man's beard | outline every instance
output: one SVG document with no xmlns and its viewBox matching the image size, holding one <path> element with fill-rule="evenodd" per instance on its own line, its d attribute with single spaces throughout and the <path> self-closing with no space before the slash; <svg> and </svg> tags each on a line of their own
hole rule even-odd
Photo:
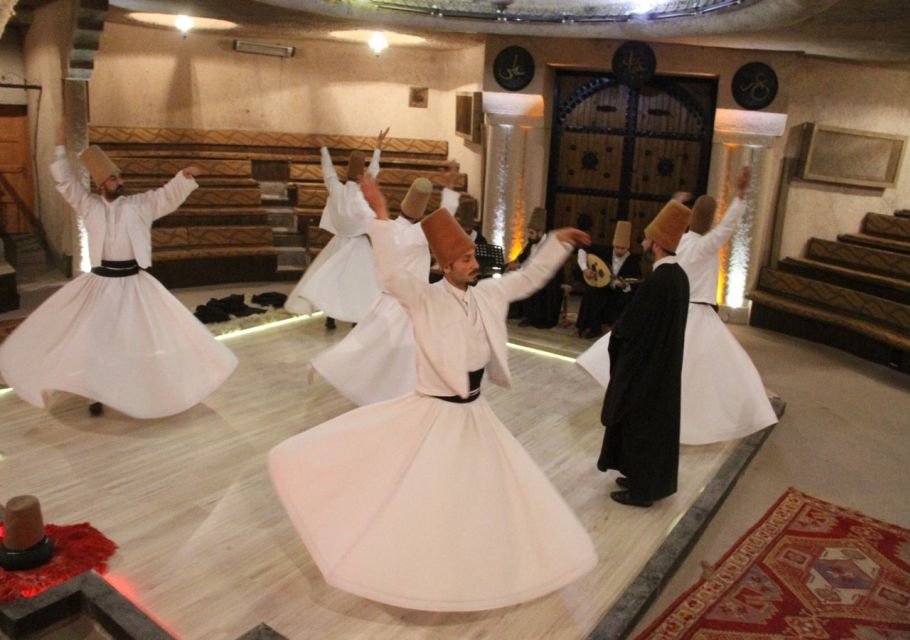
<svg viewBox="0 0 910 640">
<path fill-rule="evenodd" d="M 108 201 L 113 201 L 125 194 L 125 188 L 123 184 L 119 184 L 115 190 L 107 192 L 105 192 L 105 196 Z"/>
</svg>

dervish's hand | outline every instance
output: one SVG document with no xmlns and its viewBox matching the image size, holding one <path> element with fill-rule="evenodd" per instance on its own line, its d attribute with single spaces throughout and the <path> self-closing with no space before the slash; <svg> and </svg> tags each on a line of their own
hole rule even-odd
<svg viewBox="0 0 910 640">
<path fill-rule="evenodd" d="M 378 135 L 377 140 L 377 148 L 381 150 L 383 146 L 384 141 L 388 133 L 390 128 L 388 126 L 385 130 L 381 130 Z"/>
<path fill-rule="evenodd" d="M 445 186 L 450 189 L 454 189 L 459 175 L 459 164 L 455 161 L 450 161 L 446 163 L 444 171 L 444 178 Z"/>
<path fill-rule="evenodd" d="M 192 165 L 183 169 L 182 173 L 185 178 L 196 177 L 201 174 L 201 170 L 198 166 Z"/>
<path fill-rule="evenodd" d="M 683 204 L 689 201 L 693 198 L 694 194 L 690 192 L 678 191 L 672 196 L 671 200 L 675 200 Z"/>
<path fill-rule="evenodd" d="M 378 180 L 367 172 L 360 177 L 359 182 L 364 197 L 369 205 L 376 214 L 378 219 L 383 220 L 390 220 L 386 199 L 380 188 Z"/>
<path fill-rule="evenodd" d="M 738 177 L 736 183 L 738 194 L 741 199 L 744 199 L 746 190 L 750 181 L 751 175 L 751 167 L 747 165 L 743 167 L 741 174 Z"/>
<path fill-rule="evenodd" d="M 591 239 L 589 234 L 576 228 L 567 227 L 555 230 L 554 233 L 558 240 L 564 243 L 570 244 L 576 247 L 581 246 L 587 246 L 591 244 Z"/>
</svg>

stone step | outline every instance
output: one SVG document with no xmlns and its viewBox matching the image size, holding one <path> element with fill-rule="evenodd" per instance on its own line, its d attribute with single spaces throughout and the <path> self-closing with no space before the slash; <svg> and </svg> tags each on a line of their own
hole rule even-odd
<svg viewBox="0 0 910 640">
<path fill-rule="evenodd" d="M 275 276 L 275 280 L 280 281 L 298 281 L 306 270 L 296 265 L 279 265 L 276 270 Z"/>
<path fill-rule="evenodd" d="M 786 272 L 848 288 L 898 302 L 910 306 L 910 281 L 879 275 L 807 258 L 786 258 L 779 263 L 779 269 Z"/>
<path fill-rule="evenodd" d="M 876 235 L 872 235 L 861 233 L 859 234 L 840 234 L 837 238 L 839 241 L 849 243 L 890 251 L 910 254 L 910 241 L 902 241 L 891 238 L 880 237 Z"/>
<path fill-rule="evenodd" d="M 304 247 L 296 246 L 276 246 L 279 267 L 280 266 L 294 266 L 304 270 L 308 265 L 310 260 L 308 252 Z"/>
<path fill-rule="evenodd" d="M 272 227 L 273 242 L 276 247 L 306 247 L 307 237 L 303 234 L 299 233 L 295 230 L 282 227 Z"/>
<path fill-rule="evenodd" d="M 894 278 L 910 280 L 910 256 L 901 253 L 855 244 L 812 238 L 807 245 L 806 254 L 807 258 Z"/>
<path fill-rule="evenodd" d="M 905 242 L 910 242 L 910 219 L 891 215 L 887 215 L 870 212 L 866 214 L 863 223 L 863 232 L 870 235 L 887 237 Z"/>
</svg>

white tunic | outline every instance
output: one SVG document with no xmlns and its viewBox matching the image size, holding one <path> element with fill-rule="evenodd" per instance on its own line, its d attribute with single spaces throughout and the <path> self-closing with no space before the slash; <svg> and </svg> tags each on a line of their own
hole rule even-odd
<svg viewBox="0 0 910 640">
<path fill-rule="evenodd" d="M 134 276 L 105 277 L 91 273 L 81 274 L 44 301 L 0 347 L 0 373 L 21 399 L 42 408 L 51 392 L 62 391 L 80 395 L 136 418 L 157 418 L 179 413 L 197 404 L 222 384 L 237 366 L 237 359 L 196 318 L 153 277 L 143 270 Z M 99 265 L 102 260 L 132 260 L 148 265 L 151 255 L 150 246 L 144 244 L 152 220 L 173 210 L 195 187 L 195 181 L 178 176 L 161 189 L 109 202 L 86 191 L 71 174 L 61 147 L 52 169 L 59 191 L 87 224 L 91 263 Z"/>
<path fill-rule="evenodd" d="M 272 482 L 296 529 L 327 582 L 351 593 L 392 605 L 430 611 L 469 611 L 503 607 L 533 599 L 565 586 L 591 570 L 598 560 L 589 536 L 553 486 L 492 411 L 484 396 L 463 404 L 444 401 L 429 395 L 467 397 L 468 373 L 485 359 L 490 378 L 508 385 L 508 367 L 500 358 L 505 352 L 505 317 L 509 301 L 525 297 L 548 280 L 568 254 L 559 242 L 546 243 L 530 267 L 496 280 L 485 280 L 467 292 L 455 290 L 444 280 L 431 285 L 396 268 L 393 223 L 376 221 L 371 234 L 384 286 L 402 303 L 411 318 L 419 348 L 418 390 L 399 398 L 357 409 L 283 442 L 268 454 Z"/>
<path fill-rule="evenodd" d="M 686 272 L 690 283 L 690 301 L 686 327 L 681 386 L 681 444 L 698 445 L 740 438 L 776 423 L 777 419 L 757 371 L 748 356 L 709 304 L 715 303 L 719 262 L 718 252 L 734 233 L 745 210 L 745 204 L 737 197 L 730 206 L 722 222 L 704 236 L 691 232 L 685 233 L 677 249 L 678 262 Z M 608 348 L 610 336 L 609 332 L 579 357 L 576 361 L 604 387 L 608 386 L 610 365 Z"/>
<path fill-rule="evenodd" d="M 320 222 L 320 227 L 335 234 L 308 268 L 288 298 L 285 307 L 290 312 L 301 314 L 310 313 L 317 309 L 323 309 L 327 316 L 348 322 L 360 322 L 378 297 L 380 291 L 376 276 L 376 269 L 367 235 L 370 222 L 375 216 L 363 197 L 359 184 L 354 181 L 340 182 L 327 149 L 323 146 L 321 150 L 323 178 L 329 194 Z M 380 150 L 376 148 L 367 172 L 378 176 Z"/>
<path fill-rule="evenodd" d="M 416 345 L 410 319 L 397 300 L 389 293 L 383 292 L 361 322 L 340 342 L 318 355 L 311 364 L 318 373 L 349 400 L 359 405 L 371 404 L 401 396 L 414 390 L 417 382 L 416 361 Z M 431 261 L 427 240 L 420 225 L 412 223 L 400 215 L 391 223 L 394 230 L 396 253 L 394 258 L 400 270 L 427 282 Z M 459 194 L 447 187 L 442 194 L 442 207 L 453 213 L 457 207 Z"/>
</svg>

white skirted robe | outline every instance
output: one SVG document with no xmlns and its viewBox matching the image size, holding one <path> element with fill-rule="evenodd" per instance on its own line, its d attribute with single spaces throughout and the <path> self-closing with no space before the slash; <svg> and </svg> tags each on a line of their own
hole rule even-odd
<svg viewBox="0 0 910 640">
<path fill-rule="evenodd" d="M 237 359 L 172 295 L 153 277 L 141 269 L 135 276 L 107 277 L 90 272 L 81 274 L 52 295 L 21 324 L 0 347 L 0 375 L 19 397 L 38 407 L 44 407 L 48 394 L 60 390 L 95 400 L 135 418 L 157 418 L 175 414 L 192 407 L 218 388 L 237 367 Z M 136 261 L 139 267 L 149 267 L 151 259 L 150 229 L 152 221 L 171 212 L 197 187 L 195 180 L 179 173 L 161 189 L 119 198 L 111 202 L 86 190 L 72 174 L 62 146 L 51 168 L 59 192 L 83 221 L 89 237 L 89 257 L 94 268 L 102 265 L 102 261 Z"/>
<path fill-rule="evenodd" d="M 341 184 L 327 148 L 321 148 L 323 178 L 329 195 L 318 226 L 334 235 L 306 270 L 285 303 L 285 309 L 295 314 L 306 314 L 322 309 L 329 317 L 348 322 L 360 322 L 380 295 L 375 263 L 367 234 L 369 226 L 375 215 L 366 202 L 356 180 Z M 375 149 L 368 170 L 375 178 L 379 172 L 380 149 Z"/>
<path fill-rule="evenodd" d="M 486 280 L 464 293 L 443 280 L 431 285 L 397 267 L 393 223 L 376 220 L 371 233 L 383 286 L 402 304 L 413 324 L 417 347 L 417 390 L 395 399 L 356 409 L 280 443 L 268 454 L 272 482 L 299 535 L 329 584 L 369 599 L 406 608 L 435 611 L 465 611 L 491 609 L 527 601 L 563 587 L 591 570 L 598 561 L 590 537 L 554 487 L 494 413 L 483 396 L 462 404 L 432 396 L 469 398 L 468 372 L 484 366 L 492 382 L 509 387 L 505 319 L 509 301 L 520 299 L 544 284 L 569 253 L 557 240 L 542 249 L 534 267 L 494 280 Z"/>
<path fill-rule="evenodd" d="M 384 291 L 364 318 L 343 340 L 318 355 L 311 363 L 315 370 L 349 400 L 360 406 L 394 398 L 413 391 L 416 387 L 416 346 L 411 320 L 394 296 Z M 428 280 L 431 259 L 426 237 L 420 225 L 411 223 L 402 215 L 391 223 L 394 230 L 398 268 L 424 282 Z M 452 213 L 457 209 L 459 194 L 451 189 L 443 189 L 441 207 Z"/>
<path fill-rule="evenodd" d="M 681 414 L 681 444 L 699 445 L 741 438 L 776 423 L 777 417 L 768 398 L 758 372 L 745 351 L 719 317 L 711 305 L 715 304 L 719 269 L 719 251 L 735 231 L 745 211 L 745 203 L 737 197 L 731 204 L 722 221 L 708 233 L 701 235 L 690 231 L 684 234 L 677 249 L 678 263 L 685 270 L 690 282 L 690 300 L 686 328 L 682 370 Z M 577 363 L 606 388 L 610 378 L 610 365 L 608 349 L 610 332 L 577 358 Z"/>
</svg>

